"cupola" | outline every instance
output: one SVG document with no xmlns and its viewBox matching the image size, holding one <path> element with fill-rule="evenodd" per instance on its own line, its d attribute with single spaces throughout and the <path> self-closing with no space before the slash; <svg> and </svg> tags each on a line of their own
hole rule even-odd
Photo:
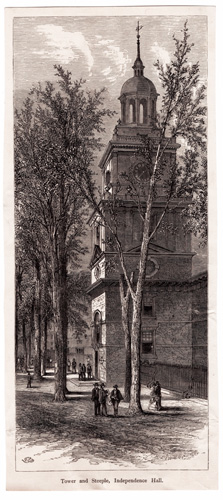
<svg viewBox="0 0 223 500">
<path fill-rule="evenodd" d="M 124 125 L 139 126 L 141 125 L 154 126 L 156 121 L 156 103 L 158 94 L 154 85 L 151 80 L 150 80 L 144 76 L 144 66 L 140 56 L 140 38 L 139 31 L 143 27 L 138 25 L 136 29 L 137 33 L 137 57 L 133 66 L 134 76 L 126 81 L 123 85 L 121 90 L 121 94 L 119 98 L 121 103 L 121 123 Z"/>
</svg>

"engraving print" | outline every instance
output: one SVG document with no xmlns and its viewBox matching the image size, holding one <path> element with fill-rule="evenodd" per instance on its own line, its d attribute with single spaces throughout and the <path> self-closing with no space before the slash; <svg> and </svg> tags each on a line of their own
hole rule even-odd
<svg viewBox="0 0 223 500">
<path fill-rule="evenodd" d="M 123 16 L 114 14 L 72 15 L 32 15 L 32 9 L 13 18 L 14 202 L 15 266 L 15 420 L 15 470 L 21 489 L 45 489 L 47 485 L 30 485 L 28 479 L 49 472 L 49 490 L 52 476 L 57 472 L 56 489 L 175 488 L 167 483 L 168 472 L 179 471 L 187 475 L 182 488 L 191 488 L 191 472 L 207 474 L 210 466 L 209 417 L 209 370 L 207 312 L 208 306 L 207 229 L 207 157 L 208 15 L 167 15 L 152 15 L 145 13 L 129 15 L 127 7 Z"/>
</svg>

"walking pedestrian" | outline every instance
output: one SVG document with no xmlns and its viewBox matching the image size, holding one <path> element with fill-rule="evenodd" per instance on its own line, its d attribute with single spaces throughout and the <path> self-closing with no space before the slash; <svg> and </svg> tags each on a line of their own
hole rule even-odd
<svg viewBox="0 0 223 500">
<path fill-rule="evenodd" d="M 156 380 L 155 384 L 155 388 L 154 386 L 155 392 L 155 398 L 156 404 L 156 408 L 159 412 L 161 409 L 161 386 L 158 380 L 157 382 Z"/>
<path fill-rule="evenodd" d="M 92 368 L 89 362 L 88 361 L 87 368 L 87 373 L 88 379 L 91 379 L 92 377 Z"/>
<path fill-rule="evenodd" d="M 107 404 L 108 390 L 105 389 L 105 384 L 103 383 L 101 383 L 99 390 L 99 399 L 101 414 L 101 416 L 107 416 Z"/>
<path fill-rule="evenodd" d="M 97 382 L 93 384 L 95 385 L 94 386 L 92 390 L 92 394 L 91 398 L 94 403 L 94 415 L 96 416 L 100 415 L 100 410 L 99 393 L 99 386 Z"/>
<path fill-rule="evenodd" d="M 73 358 L 72 363 L 72 373 L 76 374 L 76 362 L 75 358 Z"/>
<path fill-rule="evenodd" d="M 86 380 L 86 366 L 84 363 L 82 366 L 83 380 Z"/>
<path fill-rule="evenodd" d="M 117 384 L 116 383 L 113 387 L 110 398 L 113 406 L 114 412 L 114 416 L 117 417 L 118 415 L 118 407 L 121 400 L 123 400 L 123 397 L 119 389 Z"/>
<path fill-rule="evenodd" d="M 32 378 L 30 373 L 28 370 L 27 375 L 27 388 L 31 388 L 31 384 Z"/>
<path fill-rule="evenodd" d="M 83 374 L 82 369 L 82 365 L 80 362 L 79 365 L 78 370 L 79 380 L 82 380 L 82 375 L 83 377 L 82 372 Z"/>
</svg>

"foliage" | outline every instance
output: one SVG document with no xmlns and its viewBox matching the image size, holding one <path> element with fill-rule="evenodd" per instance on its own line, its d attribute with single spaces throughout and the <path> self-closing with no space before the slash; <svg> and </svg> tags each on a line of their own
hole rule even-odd
<svg viewBox="0 0 223 500">
<path fill-rule="evenodd" d="M 55 66 L 58 81 L 55 88 L 49 81 L 43 86 L 39 85 L 32 89 L 21 110 L 15 112 L 15 191 L 17 248 L 21 247 L 34 267 L 38 265 L 38 271 L 40 278 L 46 277 L 51 298 L 51 303 L 40 293 L 39 297 L 49 306 L 55 328 L 56 348 L 60 349 L 60 327 L 63 331 L 61 340 L 64 352 L 66 352 L 66 332 L 68 321 L 78 327 L 79 334 L 85 330 L 87 325 L 83 317 L 86 312 L 85 288 L 86 278 L 77 274 L 81 263 L 81 258 L 86 251 L 83 242 L 87 212 L 86 202 L 75 179 L 86 168 L 90 169 L 94 160 L 95 153 L 102 144 L 99 135 L 103 130 L 103 117 L 113 115 L 110 111 L 102 107 L 104 90 L 97 92 L 84 91 L 84 81 L 72 81 L 70 72 L 65 72 L 61 66 Z M 94 184 L 93 175 L 90 174 L 92 186 Z M 41 315 L 44 308 L 42 303 Z"/>
</svg>

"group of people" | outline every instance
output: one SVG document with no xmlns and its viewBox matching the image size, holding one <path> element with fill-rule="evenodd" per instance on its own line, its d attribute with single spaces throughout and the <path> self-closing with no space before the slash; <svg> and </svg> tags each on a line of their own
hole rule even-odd
<svg viewBox="0 0 223 500">
<path fill-rule="evenodd" d="M 68 372 L 73 371 L 71 372 L 76 374 L 76 366 L 77 364 L 75 358 L 73 358 L 72 363 L 69 358 L 67 361 L 67 370 Z"/>
<path fill-rule="evenodd" d="M 99 384 L 98 382 L 95 382 L 94 385 L 91 398 L 94 403 L 94 415 L 97 416 L 99 415 L 104 416 L 108 416 L 107 407 L 108 397 L 110 402 L 113 405 L 114 415 L 116 418 L 118 415 L 118 407 L 121 400 L 123 400 L 123 397 L 116 383 L 113 388 L 109 396 L 109 391 L 105 387 L 104 383 Z"/>
<path fill-rule="evenodd" d="M 85 363 L 79 363 L 78 368 L 78 376 L 79 380 L 84 380 L 93 378 L 92 377 L 92 367 L 90 363 L 91 362 L 88 362 L 86 367 Z M 72 363 L 68 358 L 67 363 L 67 371 L 76 374 L 77 372 L 77 364 L 75 358 L 73 358 Z"/>
<path fill-rule="evenodd" d="M 78 372 L 79 380 L 86 380 L 86 376 L 88 380 L 92 378 L 92 367 L 90 363 L 88 361 L 87 366 L 83 363 L 84 364 L 79 363 Z"/>
</svg>

